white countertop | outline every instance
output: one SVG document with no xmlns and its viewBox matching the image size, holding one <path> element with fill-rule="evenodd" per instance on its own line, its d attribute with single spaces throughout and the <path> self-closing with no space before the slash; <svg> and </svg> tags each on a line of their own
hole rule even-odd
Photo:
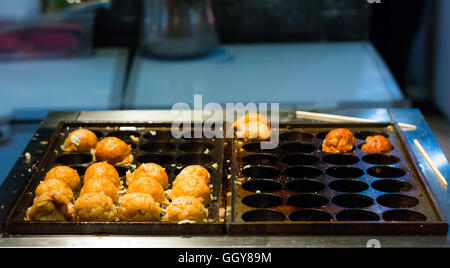
<svg viewBox="0 0 450 268">
<path fill-rule="evenodd" d="M 134 63 L 125 100 L 125 107 L 130 109 L 161 108 L 171 108 L 174 103 L 183 102 L 193 106 L 194 94 L 202 94 L 204 103 L 215 102 L 223 105 L 228 102 L 279 102 L 283 108 L 315 109 L 351 107 L 390 107 L 402 101 L 403 97 L 395 81 L 379 55 L 369 42 L 343 42 L 341 43 L 311 43 L 232 45 L 221 46 L 209 56 L 198 59 L 175 61 L 145 58 L 138 55 Z"/>
</svg>

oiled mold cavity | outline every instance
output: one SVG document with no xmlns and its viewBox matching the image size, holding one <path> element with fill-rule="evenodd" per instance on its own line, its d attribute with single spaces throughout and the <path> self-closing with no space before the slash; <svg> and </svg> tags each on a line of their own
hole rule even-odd
<svg viewBox="0 0 450 268">
<path fill-rule="evenodd" d="M 405 176 L 405 172 L 401 169 L 393 167 L 385 166 L 375 166 L 377 167 L 372 167 L 368 169 L 367 168 L 367 173 L 372 176 L 380 178 L 397 178 Z"/>
<path fill-rule="evenodd" d="M 246 205 L 247 206 L 255 208 L 271 208 L 279 206 L 283 204 L 283 199 L 280 197 L 276 195 L 270 194 L 265 194 L 255 194 L 247 196 L 242 199 L 242 203 Z"/>
<path fill-rule="evenodd" d="M 355 164 L 359 162 L 359 158 L 355 156 L 351 155 L 341 154 L 330 154 L 332 155 L 327 155 L 322 158 L 323 161 L 330 164 L 335 165 L 351 165 Z"/>
<path fill-rule="evenodd" d="M 147 142 L 149 143 L 142 144 L 140 147 L 140 149 L 147 152 L 158 153 L 164 153 L 162 152 L 168 153 L 174 150 L 175 149 L 175 145 L 172 144 L 167 142 Z"/>
<path fill-rule="evenodd" d="M 258 210 L 252 210 L 245 213 L 241 217 L 243 221 L 248 222 L 252 222 L 271 221 L 282 221 L 286 220 L 284 214 L 280 212 L 275 210 L 264 209 L 260 209 Z"/>
<path fill-rule="evenodd" d="M 214 145 L 210 143 L 204 142 L 188 142 L 190 143 L 185 143 L 180 145 L 179 148 L 182 151 L 193 153 L 206 153 L 211 151 L 214 149 Z"/>
<path fill-rule="evenodd" d="M 155 163 L 159 165 L 166 165 L 170 163 L 173 160 L 171 156 L 167 154 L 146 154 L 138 157 L 137 158 L 137 162 L 141 163 Z"/>
<path fill-rule="evenodd" d="M 325 197 L 321 195 L 317 194 L 311 194 L 307 193 L 309 194 L 298 194 L 292 195 L 287 198 L 287 204 L 292 206 L 304 208 L 319 208 L 328 204 L 328 199 Z"/>
<path fill-rule="evenodd" d="M 321 140 L 325 139 L 325 138 L 329 132 L 330 131 L 327 131 L 319 133 L 315 136 L 319 139 L 323 139 Z"/>
<path fill-rule="evenodd" d="M 427 217 L 421 213 L 415 211 L 407 210 L 389 210 L 391 211 L 386 211 L 382 216 L 385 221 L 391 221 L 420 222 L 425 222 L 427 219 Z"/>
<path fill-rule="evenodd" d="M 278 157 L 275 156 L 270 154 L 264 154 L 261 153 L 257 154 L 253 154 L 247 155 L 242 158 L 242 161 L 247 164 L 254 165 L 273 165 L 277 163 L 278 161 Z"/>
<path fill-rule="evenodd" d="M 278 182 L 273 180 L 261 179 L 256 179 L 254 180 L 250 180 L 242 184 L 242 188 L 250 192 L 271 193 L 275 192 L 281 189 L 282 185 Z"/>
<path fill-rule="evenodd" d="M 341 221 L 379 221 L 380 217 L 376 214 L 372 212 L 364 210 L 351 209 L 349 210 L 344 210 L 336 214 L 336 220 Z"/>
<path fill-rule="evenodd" d="M 62 155 L 57 158 L 56 161 L 57 162 L 64 165 L 77 165 L 91 162 L 92 160 L 92 156 L 89 154 L 64 154 L 66 155 Z"/>
<path fill-rule="evenodd" d="M 312 221 L 331 221 L 333 218 L 330 214 L 324 211 L 313 209 L 305 209 L 301 210 L 295 211 L 289 214 L 288 218 L 292 221 L 303 221 L 307 222 Z"/>
<path fill-rule="evenodd" d="M 356 178 L 361 177 L 364 173 L 364 171 L 358 168 L 352 167 L 344 167 L 341 166 L 337 167 L 333 167 L 329 168 L 324 172 L 328 175 L 333 177 L 342 178 Z"/>
<path fill-rule="evenodd" d="M 285 153 L 311 153 L 315 151 L 316 150 L 316 146 L 314 144 L 304 143 L 299 143 L 294 142 L 290 143 L 283 144 L 280 149 Z"/>
<path fill-rule="evenodd" d="M 317 163 L 319 160 L 319 158 L 309 154 L 291 154 L 282 158 L 282 162 L 289 165 L 311 165 Z"/>
<path fill-rule="evenodd" d="M 289 167 L 287 168 L 283 171 L 284 175 L 285 175 L 292 178 L 314 178 L 318 177 L 322 175 L 322 171 L 319 169 L 314 167 L 306 166 L 292 166 L 294 167 Z"/>
<path fill-rule="evenodd" d="M 143 135 L 146 139 L 154 141 L 166 141 L 174 138 L 172 135 L 171 131 L 156 130 L 152 130 L 148 132 L 147 132 Z"/>
<path fill-rule="evenodd" d="M 386 179 L 387 180 L 380 180 L 373 183 L 372 182 L 372 187 L 377 190 L 383 192 L 394 193 L 403 192 L 407 192 L 411 190 L 412 186 L 408 183 L 403 181 Z"/>
<path fill-rule="evenodd" d="M 290 181 L 285 185 L 286 189 L 296 192 L 301 193 L 312 193 L 322 191 L 325 187 L 325 185 L 319 181 L 307 179 L 298 179 Z"/>
<path fill-rule="evenodd" d="M 391 208 L 410 208 L 415 206 L 418 205 L 419 201 L 415 197 L 399 194 L 386 194 L 377 198 L 377 201 L 380 205 Z"/>
<path fill-rule="evenodd" d="M 280 171 L 277 169 L 273 167 L 269 166 L 248 166 L 250 167 L 245 167 L 242 171 L 243 174 L 248 177 L 255 178 L 272 178 L 277 177 L 280 175 Z"/>
<path fill-rule="evenodd" d="M 397 163 L 401 161 L 400 160 L 398 157 L 392 155 L 384 154 L 371 154 L 363 156 L 363 161 L 366 162 L 370 164 L 379 165 L 392 165 Z"/>
<path fill-rule="evenodd" d="M 311 134 L 303 132 L 291 131 L 292 132 L 287 132 L 280 134 L 280 140 L 285 141 L 304 141 L 311 140 L 314 136 Z"/>
<path fill-rule="evenodd" d="M 242 149 L 247 152 L 264 153 L 272 153 L 276 150 L 274 149 L 262 149 L 261 144 L 262 143 L 256 142 L 254 143 L 249 143 L 242 146 Z"/>
<path fill-rule="evenodd" d="M 184 165 L 200 165 L 209 164 L 213 162 L 214 162 L 214 158 L 212 156 L 204 154 L 188 154 L 178 157 L 177 160 L 178 162 Z"/>
<path fill-rule="evenodd" d="M 366 183 L 361 181 L 355 180 L 337 180 L 332 182 L 327 186 L 332 189 L 339 192 L 354 193 L 362 192 L 367 190 L 368 188 L 369 190 L 369 185 Z"/>
<path fill-rule="evenodd" d="M 332 200 L 333 203 L 339 206 L 347 208 L 363 208 L 371 206 L 374 202 L 373 199 L 367 196 L 356 194 L 340 194 L 342 195 L 335 196 Z"/>
<path fill-rule="evenodd" d="M 97 137 L 99 140 L 104 136 L 103 132 L 96 130 L 91 130 Z"/>
</svg>

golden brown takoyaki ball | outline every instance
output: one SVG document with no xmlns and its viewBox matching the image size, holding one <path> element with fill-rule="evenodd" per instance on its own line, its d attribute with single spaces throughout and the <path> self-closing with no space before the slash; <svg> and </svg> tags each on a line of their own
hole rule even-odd
<svg viewBox="0 0 450 268">
<path fill-rule="evenodd" d="M 95 178 L 96 179 L 106 179 L 111 181 L 116 187 L 120 187 L 121 185 L 121 181 L 118 173 L 116 169 L 112 165 L 107 163 L 108 162 L 100 162 L 92 164 L 88 167 L 85 173 L 84 178 L 84 183 L 86 183 L 90 180 Z"/>
<path fill-rule="evenodd" d="M 89 152 L 90 150 L 95 148 L 98 142 L 97 136 L 92 131 L 85 129 L 78 129 L 76 130 L 71 132 L 66 139 L 62 147 L 63 152 L 64 151 L 71 152 Z"/>
<path fill-rule="evenodd" d="M 375 136 L 371 136 L 367 137 L 366 142 L 361 148 L 361 150 L 367 153 L 389 153 L 393 148 L 390 142 L 386 137 L 379 135 Z"/>
<path fill-rule="evenodd" d="M 240 117 L 234 122 L 233 126 L 235 129 L 249 123 L 250 122 L 258 122 L 266 125 L 270 127 L 270 123 L 265 116 L 261 115 L 257 113 L 249 113 L 245 115 Z"/>
<path fill-rule="evenodd" d="M 74 198 L 73 192 L 67 184 L 59 180 L 54 179 L 50 179 L 48 180 L 42 181 L 38 186 L 35 191 L 35 196 L 40 196 L 47 192 L 54 191 L 58 192 L 64 195 L 68 200 L 72 202 Z"/>
<path fill-rule="evenodd" d="M 87 221 L 91 222 L 96 221 L 101 222 L 110 221 L 114 221 L 117 213 L 113 203 L 112 199 L 103 193 L 94 192 L 92 193 L 87 193 L 79 197 L 76 201 L 74 205 L 74 219 L 77 221 Z"/>
<path fill-rule="evenodd" d="M 118 209 L 118 216 L 121 221 L 135 222 L 159 221 L 161 212 L 159 207 L 155 202 L 151 196 L 151 195 L 143 193 L 130 193 L 132 194 L 127 194 L 121 197 L 120 205 Z"/>
<path fill-rule="evenodd" d="M 209 184 L 210 178 L 210 174 L 207 169 L 200 165 L 190 165 L 181 170 L 181 171 L 177 176 L 172 184 L 173 188 L 179 180 L 186 176 L 196 176 L 204 179 L 205 183 Z"/>
<path fill-rule="evenodd" d="M 114 137 L 107 137 L 98 142 L 95 151 L 95 155 L 96 161 L 101 162 L 106 161 L 111 164 L 116 165 L 122 164 L 131 163 L 134 159 L 131 153 L 131 145 L 126 144 L 126 143 L 118 138 Z"/>
<path fill-rule="evenodd" d="M 45 176 L 44 181 L 46 180 L 55 179 L 59 180 L 65 183 L 74 191 L 78 190 L 80 187 L 81 183 L 80 178 L 76 170 L 71 168 L 67 166 L 56 166 L 48 171 Z"/>
<path fill-rule="evenodd" d="M 174 200 L 167 209 L 166 216 L 167 221 L 172 222 L 186 221 L 204 222 L 208 217 L 208 211 L 204 206 L 201 198 L 197 198 L 189 196 L 184 196 L 178 198 Z"/>
<path fill-rule="evenodd" d="M 153 163 L 145 163 L 140 166 L 132 173 L 127 175 L 126 177 L 127 185 L 131 185 L 135 179 L 142 177 L 149 177 L 154 179 L 160 183 L 163 187 L 165 189 L 169 188 L 168 187 L 168 177 L 166 172 L 164 168 L 157 164 Z"/>
<path fill-rule="evenodd" d="M 239 118 L 234 122 L 233 127 L 236 133 L 237 138 L 255 139 L 262 140 L 269 140 L 271 137 L 271 133 L 270 124 L 266 117 L 256 113 L 249 113 Z"/>
<path fill-rule="evenodd" d="M 346 129 L 340 128 L 341 129 L 336 129 L 329 132 L 326 136 L 322 146 L 322 151 L 329 153 L 344 153 L 352 151 L 355 143 L 355 139 L 353 135 L 350 131 Z"/>
<path fill-rule="evenodd" d="M 85 194 L 94 192 L 103 193 L 112 199 L 115 204 L 117 204 L 119 200 L 119 197 L 118 190 L 111 181 L 104 179 L 98 178 L 100 179 L 92 179 L 88 181 L 88 182 L 84 184 L 80 192 L 80 196 L 84 195 Z"/>
<path fill-rule="evenodd" d="M 73 206 L 71 202 L 62 194 L 58 192 L 54 191 L 50 191 L 42 194 L 34 199 L 32 207 L 27 210 L 26 217 L 27 221 L 68 221 L 72 220 Z"/>
<path fill-rule="evenodd" d="M 191 176 L 190 178 L 184 179 L 178 182 L 176 186 L 172 188 L 170 195 L 170 200 L 174 200 L 182 196 L 190 196 L 198 198 L 202 198 L 205 205 L 209 204 L 211 200 L 211 192 L 209 186 L 205 183 L 203 179 L 195 176 Z"/>
<path fill-rule="evenodd" d="M 127 194 L 137 193 L 141 193 L 150 194 L 154 200 L 156 202 L 160 204 L 166 203 L 167 201 L 164 190 L 162 186 L 159 182 L 152 178 L 148 177 L 141 177 L 135 180 L 134 180 L 132 184 L 130 185 L 129 186 L 127 190 Z"/>
</svg>

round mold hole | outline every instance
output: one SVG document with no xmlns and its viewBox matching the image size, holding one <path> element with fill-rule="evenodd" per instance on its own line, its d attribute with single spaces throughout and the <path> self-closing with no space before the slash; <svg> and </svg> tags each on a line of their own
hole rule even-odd
<svg viewBox="0 0 450 268">
<path fill-rule="evenodd" d="M 185 143 L 180 145 L 179 148 L 181 151 L 193 153 L 204 153 L 208 151 L 212 151 L 214 149 L 214 145 L 210 143 L 204 142 L 188 142 L 190 143 Z"/>
<path fill-rule="evenodd" d="M 393 167 L 385 166 L 376 166 L 370 168 L 366 171 L 369 175 L 380 178 L 399 178 L 404 176 L 405 172 L 401 169 Z"/>
<path fill-rule="evenodd" d="M 272 193 L 282 189 L 282 185 L 280 183 L 273 180 L 269 180 L 257 179 L 255 180 L 250 180 L 242 184 L 242 188 L 250 192 Z"/>
<path fill-rule="evenodd" d="M 99 141 L 104 135 L 104 133 L 100 131 L 96 130 L 91 130 L 96 136 Z"/>
<path fill-rule="evenodd" d="M 276 150 L 274 149 L 263 149 L 261 148 L 261 144 L 260 142 L 257 142 L 253 143 L 249 143 L 242 146 L 242 149 L 246 151 L 246 152 L 263 153 L 272 153 Z"/>
<path fill-rule="evenodd" d="M 213 162 L 214 162 L 214 158 L 212 156 L 204 154 L 186 154 L 188 155 L 184 155 L 177 158 L 177 162 L 178 162 L 184 165 L 202 165 L 209 164 Z"/>
<path fill-rule="evenodd" d="M 83 166 L 71 166 L 69 167 L 76 170 L 78 175 L 80 176 L 84 176 L 85 173 L 87 168 Z"/>
<path fill-rule="evenodd" d="M 279 206 L 283 204 L 283 199 L 280 197 L 276 195 L 270 194 L 255 194 L 246 196 L 242 199 L 242 203 L 247 206 L 255 208 L 271 208 Z"/>
<path fill-rule="evenodd" d="M 142 136 L 145 138 L 149 140 L 156 141 L 167 141 L 173 139 L 173 137 L 171 131 L 166 131 L 159 130 L 155 131 L 151 131 L 147 132 Z"/>
<path fill-rule="evenodd" d="M 355 164 L 359 162 L 359 158 L 355 156 L 351 155 L 343 154 L 330 154 L 332 155 L 327 155 L 322 158 L 323 161 L 330 164 L 335 165 L 351 165 Z"/>
<path fill-rule="evenodd" d="M 370 206 L 374 203 L 373 199 L 367 196 L 356 194 L 342 194 L 335 196 L 332 200 L 332 202 L 337 205 L 346 208 L 365 208 Z"/>
<path fill-rule="evenodd" d="M 173 160 L 171 156 L 166 154 L 145 154 L 138 157 L 137 157 L 136 161 L 142 164 L 145 163 L 155 163 L 159 165 L 166 165 L 170 163 Z"/>
<path fill-rule="evenodd" d="M 272 178 L 277 177 L 280 175 L 280 171 L 277 169 L 273 167 L 269 166 L 248 166 L 250 167 L 245 167 L 242 171 L 243 175 L 253 178 Z"/>
<path fill-rule="evenodd" d="M 305 141 L 313 139 L 314 136 L 311 134 L 303 132 L 291 131 L 292 132 L 287 132 L 280 134 L 280 140 L 285 141 Z"/>
<path fill-rule="evenodd" d="M 290 154 L 292 155 L 288 155 L 282 158 L 282 162 L 289 165 L 311 165 L 317 163 L 319 160 L 320 159 L 312 155 L 306 154 Z"/>
<path fill-rule="evenodd" d="M 324 211 L 312 209 L 306 209 L 302 210 L 298 210 L 293 212 L 289 214 L 288 218 L 292 221 L 302 221 L 306 222 L 317 221 L 331 221 L 333 218 L 330 214 Z"/>
<path fill-rule="evenodd" d="M 419 200 L 414 197 L 400 194 L 387 194 L 380 196 L 377 198 L 377 202 L 381 205 L 385 207 L 394 208 L 409 208 L 414 207 L 419 204 Z"/>
<path fill-rule="evenodd" d="M 319 181 L 313 180 L 303 179 L 299 179 L 301 180 L 294 180 L 290 181 L 285 184 L 285 187 L 289 190 L 300 193 L 312 193 L 321 191 L 325 189 L 325 185 Z"/>
<path fill-rule="evenodd" d="M 88 163 L 92 161 L 92 155 L 88 154 L 66 154 L 59 156 L 56 160 L 58 163 L 69 166 L 72 165 L 76 165 Z"/>
<path fill-rule="evenodd" d="M 319 208 L 324 206 L 328 203 L 328 199 L 325 197 L 321 195 L 317 194 L 311 194 L 307 193 L 309 194 L 298 194 L 292 195 L 287 198 L 287 204 L 292 206 L 304 208 Z"/>
<path fill-rule="evenodd" d="M 125 173 L 130 169 L 120 166 L 115 166 L 115 168 L 117 171 L 119 175 L 119 177 L 123 177 L 127 174 Z"/>
<path fill-rule="evenodd" d="M 387 180 L 380 180 L 372 183 L 372 188 L 382 192 L 392 193 L 407 192 L 411 190 L 412 186 L 408 183 L 403 181 L 386 179 Z"/>
<path fill-rule="evenodd" d="M 286 220 L 284 214 L 280 212 L 275 210 L 264 209 L 260 209 L 258 210 L 252 210 L 245 213 L 241 217 L 243 221 L 248 222 L 258 222 L 269 221 L 267 222 L 274 221 L 282 221 Z"/>
<path fill-rule="evenodd" d="M 325 131 L 327 132 L 322 132 L 317 134 L 316 136 L 319 140 L 320 139 L 324 140 L 329 132 L 330 131 Z"/>
<path fill-rule="evenodd" d="M 322 171 L 319 169 L 314 167 L 308 166 L 294 166 L 286 168 L 283 172 L 284 174 L 285 175 L 292 178 L 314 178 L 318 177 L 322 175 Z"/>
<path fill-rule="evenodd" d="M 369 185 L 364 182 L 355 180 L 337 180 L 337 181 L 330 182 L 328 186 L 332 189 L 339 192 L 354 193 L 362 192 L 367 190 L 368 188 L 369 190 Z"/>
<path fill-rule="evenodd" d="M 196 140 L 207 139 L 216 137 L 216 134 L 213 132 L 205 130 L 200 129 L 198 130 L 194 130 L 181 132 L 180 134 L 181 134 L 180 138 L 187 140 Z"/>
<path fill-rule="evenodd" d="M 344 210 L 336 214 L 336 220 L 341 221 L 379 221 L 380 217 L 376 214 L 372 212 L 364 210 L 351 209 L 349 210 Z"/>
<path fill-rule="evenodd" d="M 275 156 L 270 154 L 251 154 L 243 157 L 242 160 L 244 163 L 252 165 L 273 165 L 277 163 L 278 161 L 278 157 Z"/>
<path fill-rule="evenodd" d="M 151 142 L 143 144 L 140 147 L 141 150 L 148 152 L 156 153 L 169 152 L 173 151 L 175 149 L 175 145 L 172 144 L 167 142 Z"/>
<path fill-rule="evenodd" d="M 392 165 L 397 163 L 401 161 L 400 160 L 398 157 L 392 155 L 386 154 L 370 154 L 362 157 L 362 160 L 367 163 L 377 165 Z"/>
<path fill-rule="evenodd" d="M 283 144 L 280 149 L 285 153 L 311 153 L 315 151 L 316 150 L 316 146 L 313 144 L 303 143 L 299 143 L 294 142 L 290 143 Z"/>
<path fill-rule="evenodd" d="M 364 171 L 358 168 L 352 167 L 344 167 L 340 166 L 338 167 L 334 167 L 328 168 L 325 172 L 327 175 L 338 178 L 344 178 L 348 179 L 362 177 L 360 176 L 364 175 Z"/>
<path fill-rule="evenodd" d="M 354 137 L 360 140 L 364 140 L 364 141 L 370 136 L 383 136 L 387 138 L 390 136 L 383 132 L 369 131 L 363 131 L 354 134 Z"/>
<path fill-rule="evenodd" d="M 115 131 L 107 134 L 107 137 L 115 137 L 120 139 L 128 143 L 132 143 L 131 135 L 137 138 L 141 136 L 141 134 L 137 132 L 133 131 Z"/>
<path fill-rule="evenodd" d="M 385 221 L 402 221 L 409 222 L 407 221 L 414 222 L 425 222 L 427 219 L 427 217 L 421 213 L 415 211 L 409 210 L 405 210 L 401 209 L 403 210 L 390 210 L 385 212 L 382 216 Z"/>
</svg>

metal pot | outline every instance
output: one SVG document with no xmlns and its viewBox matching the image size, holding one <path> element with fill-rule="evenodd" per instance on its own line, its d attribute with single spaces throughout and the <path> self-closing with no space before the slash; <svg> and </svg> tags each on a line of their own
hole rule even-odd
<svg viewBox="0 0 450 268">
<path fill-rule="evenodd" d="M 210 0 L 145 0 L 143 22 L 143 29 L 141 45 L 144 52 L 156 57 L 176 59 L 202 56 L 213 50 L 219 41 L 215 29 L 215 22 Z"/>
</svg>

